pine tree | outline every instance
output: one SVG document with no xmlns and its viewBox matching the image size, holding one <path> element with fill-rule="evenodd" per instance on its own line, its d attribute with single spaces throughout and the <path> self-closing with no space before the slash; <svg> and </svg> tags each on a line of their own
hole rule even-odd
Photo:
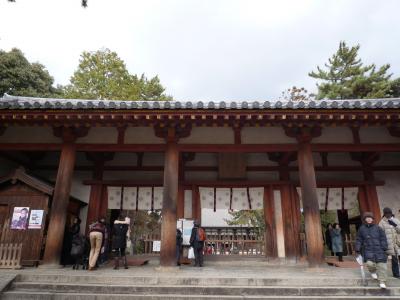
<svg viewBox="0 0 400 300">
<path fill-rule="evenodd" d="M 382 98 L 390 96 L 390 89 L 391 85 L 390 80 L 391 74 L 386 74 L 391 65 L 386 64 L 377 69 L 376 65 L 374 64 L 364 66 L 360 58 L 358 58 L 359 45 L 348 47 L 343 40 L 339 45 L 339 49 L 328 61 L 325 65 L 326 71 L 317 66 L 317 71 L 310 72 L 308 76 L 321 80 L 320 84 L 317 83 L 318 91 L 317 99 L 352 99 L 375 98 Z"/>
</svg>

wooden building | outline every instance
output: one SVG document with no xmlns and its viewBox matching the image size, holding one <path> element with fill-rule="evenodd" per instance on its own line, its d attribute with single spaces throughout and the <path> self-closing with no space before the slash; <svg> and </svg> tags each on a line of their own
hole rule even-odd
<svg viewBox="0 0 400 300">
<path fill-rule="evenodd" d="M 338 195 L 342 211 L 347 204 L 347 198 L 355 195 L 360 212 L 371 211 L 379 219 L 383 206 L 390 206 L 396 213 L 400 208 L 399 194 L 400 184 L 400 129 L 399 125 L 400 99 L 351 100 L 236 102 L 162 102 L 43 99 L 5 95 L 0 101 L 0 151 L 3 171 L 21 164 L 36 174 L 56 181 L 43 264 L 58 264 L 59 260 L 69 198 L 70 194 L 88 203 L 87 224 L 106 213 L 113 188 L 124 188 L 127 202 L 135 209 L 158 206 L 162 209 L 161 250 L 160 259 L 162 267 L 175 265 L 175 233 L 177 217 L 201 219 L 201 208 L 209 202 L 206 195 L 202 196 L 202 189 L 228 189 L 229 201 L 218 203 L 214 196 L 214 208 L 218 205 L 231 207 L 235 200 L 234 192 L 247 196 L 249 210 L 256 197 L 251 195 L 257 187 L 266 222 L 265 255 L 269 257 L 297 258 L 301 250 L 301 213 L 304 214 L 307 257 L 311 266 L 323 263 L 323 244 L 320 215 L 321 204 L 328 210 L 331 199 Z M 152 204 L 144 201 L 146 195 L 152 195 Z"/>
</svg>

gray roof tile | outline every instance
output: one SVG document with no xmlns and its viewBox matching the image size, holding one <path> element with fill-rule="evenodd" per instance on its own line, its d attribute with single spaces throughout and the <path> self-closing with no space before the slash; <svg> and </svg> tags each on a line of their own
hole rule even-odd
<svg viewBox="0 0 400 300">
<path fill-rule="evenodd" d="M 269 109 L 286 109 L 290 110 L 307 109 L 393 109 L 400 108 L 400 98 L 376 99 L 329 100 L 293 101 L 284 101 L 282 100 L 258 102 L 260 101 L 223 101 L 219 102 L 213 101 L 137 101 L 115 100 L 94 100 L 72 99 L 55 99 L 13 96 L 5 94 L 0 100 L 0 109 L 4 110 L 7 109 L 78 109 L 86 110 L 95 109 L 108 109 L 112 110 L 125 109 L 144 109 L 155 110 L 164 109 L 169 110 L 180 109 L 199 110 L 216 109 L 254 109 L 258 110 Z"/>
</svg>

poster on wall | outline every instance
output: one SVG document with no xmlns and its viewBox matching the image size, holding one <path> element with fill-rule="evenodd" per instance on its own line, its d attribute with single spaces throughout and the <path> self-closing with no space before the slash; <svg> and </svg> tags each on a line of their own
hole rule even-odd
<svg viewBox="0 0 400 300">
<path fill-rule="evenodd" d="M 29 221 L 28 229 L 41 229 L 42 225 L 44 210 L 31 210 Z"/>
<path fill-rule="evenodd" d="M 29 207 L 14 207 L 14 209 L 12 217 L 10 229 L 25 230 L 27 229 L 28 218 L 29 212 Z"/>
</svg>

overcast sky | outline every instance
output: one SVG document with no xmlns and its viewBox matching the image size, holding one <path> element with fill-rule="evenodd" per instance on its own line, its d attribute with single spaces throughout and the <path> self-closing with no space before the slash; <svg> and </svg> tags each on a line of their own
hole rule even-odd
<svg viewBox="0 0 400 300">
<path fill-rule="evenodd" d="M 31 61 L 37 61 L 45 65 L 57 83 L 66 84 L 76 68 L 82 51 L 93 51 L 105 47 L 117 52 L 126 63 L 130 73 L 145 73 L 149 78 L 158 74 L 168 93 L 178 100 L 261 100 L 278 98 L 282 90 L 294 85 L 303 86 L 312 91 L 316 91 L 315 80 L 308 77 L 308 72 L 323 64 L 336 50 L 341 39 L 351 44 L 361 44 L 360 56 L 366 64 L 374 61 L 378 65 L 390 62 L 395 77 L 400 77 L 400 1 L 352 0 L 322 0 L 318 1 L 298 0 L 289 1 L 279 0 L 273 1 L 195 0 L 88 0 L 89 7 L 85 9 L 80 6 L 80 0 L 16 0 L 16 4 L 0 0 L 0 49 L 9 50 L 13 47 L 20 48 Z"/>
</svg>

